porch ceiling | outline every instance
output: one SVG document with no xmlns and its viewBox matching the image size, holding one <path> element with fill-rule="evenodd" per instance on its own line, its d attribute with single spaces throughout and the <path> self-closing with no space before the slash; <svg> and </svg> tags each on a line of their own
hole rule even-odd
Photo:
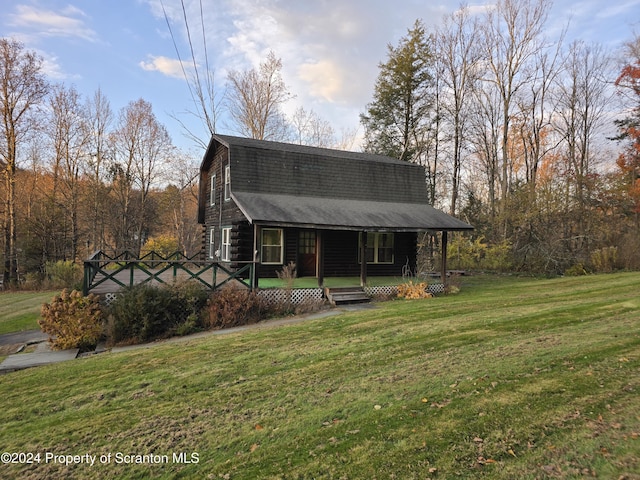
<svg viewBox="0 0 640 480">
<path fill-rule="evenodd" d="M 432 230 L 441 231 L 472 230 L 472 226 L 426 204 L 381 202 L 349 199 L 298 196 L 244 192 L 232 192 L 232 196 L 238 206 L 252 223 L 259 223 L 283 226 L 300 226 L 331 229 L 383 231 L 413 231 Z"/>
</svg>

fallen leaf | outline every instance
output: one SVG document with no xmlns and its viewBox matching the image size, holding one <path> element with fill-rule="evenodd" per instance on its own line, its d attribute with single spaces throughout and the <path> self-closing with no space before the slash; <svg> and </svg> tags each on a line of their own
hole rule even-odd
<svg viewBox="0 0 640 480">
<path fill-rule="evenodd" d="M 517 457 L 514 451 L 510 448 L 507 451 L 508 453 L 514 457 Z"/>
<path fill-rule="evenodd" d="M 421 399 L 422 404 L 423 403 L 428 403 L 428 398 L 424 397 Z"/>
<path fill-rule="evenodd" d="M 383 407 L 380 405 L 376 404 L 375 406 L 374 404 L 374 408 L 375 410 L 379 410 Z"/>
<path fill-rule="evenodd" d="M 255 430 L 263 430 L 263 428 L 260 424 L 256 424 L 255 426 Z"/>
<path fill-rule="evenodd" d="M 259 445 L 257 444 L 253 444 L 250 448 L 250 452 L 252 453 L 259 448 Z"/>
</svg>

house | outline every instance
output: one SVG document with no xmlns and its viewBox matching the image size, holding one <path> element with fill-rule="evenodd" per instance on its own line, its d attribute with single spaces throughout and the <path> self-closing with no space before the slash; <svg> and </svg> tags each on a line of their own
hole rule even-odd
<svg viewBox="0 0 640 480">
<path fill-rule="evenodd" d="M 360 275 L 362 283 L 368 276 L 401 276 L 405 264 L 415 271 L 417 235 L 421 231 L 441 231 L 446 243 L 446 232 L 473 229 L 469 225 L 428 205 L 424 167 L 382 156 L 235 137 L 214 134 L 202 161 L 200 172 L 198 220 L 204 227 L 205 252 L 210 261 L 227 263 L 231 268 L 237 268 L 245 262 L 256 261 L 255 278 L 273 277 L 290 262 L 295 262 L 298 276 L 317 277 L 321 287 L 325 277 Z"/>
</svg>

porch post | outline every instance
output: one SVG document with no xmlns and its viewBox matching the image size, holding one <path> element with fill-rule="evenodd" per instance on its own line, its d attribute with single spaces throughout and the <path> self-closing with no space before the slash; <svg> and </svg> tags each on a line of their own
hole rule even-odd
<svg viewBox="0 0 640 480">
<path fill-rule="evenodd" d="M 367 231 L 362 231 L 361 234 L 360 259 L 361 259 L 360 282 L 362 287 L 366 286 L 367 278 L 367 262 L 366 258 L 367 238 Z"/>
<path fill-rule="evenodd" d="M 324 244 L 323 231 L 319 230 L 316 233 L 317 244 L 316 248 L 317 254 L 317 271 L 318 285 L 321 289 L 324 285 Z"/>
<path fill-rule="evenodd" d="M 448 231 L 442 231 L 442 253 L 441 276 L 441 281 L 446 288 L 447 282 L 447 255 Z"/>
</svg>

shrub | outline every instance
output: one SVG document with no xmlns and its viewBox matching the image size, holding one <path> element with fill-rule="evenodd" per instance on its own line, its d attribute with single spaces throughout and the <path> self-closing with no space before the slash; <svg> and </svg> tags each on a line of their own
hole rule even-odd
<svg viewBox="0 0 640 480">
<path fill-rule="evenodd" d="M 45 265 L 45 270 L 47 278 L 52 288 L 79 289 L 81 288 L 83 277 L 83 268 L 79 265 L 71 261 L 59 261 L 55 262 L 47 262 Z"/>
<path fill-rule="evenodd" d="M 415 283 L 411 279 L 409 282 L 398 285 L 398 297 L 408 299 L 415 299 L 428 298 L 433 296 L 432 294 L 426 291 L 427 285 L 425 282 Z"/>
<path fill-rule="evenodd" d="M 208 302 L 206 310 L 206 321 L 209 328 L 219 329 L 251 324 L 259 322 L 264 316 L 267 309 L 264 300 L 254 292 L 243 288 L 228 287 L 214 291 L 211 295 Z"/>
<path fill-rule="evenodd" d="M 53 337 L 50 341 L 54 349 L 87 348 L 96 345 L 103 331 L 103 316 L 97 296 L 93 295 L 83 297 L 81 293 L 75 290 L 70 293 L 66 288 L 61 294 L 54 297 L 51 303 L 42 305 L 41 318 L 38 322 L 42 330 Z"/>
<path fill-rule="evenodd" d="M 585 266 L 581 263 L 577 263 L 570 267 L 565 270 L 564 273 L 565 276 L 580 276 L 587 275 L 588 273 L 584 267 Z"/>
<path fill-rule="evenodd" d="M 591 260 L 593 264 L 594 268 L 596 272 L 612 272 L 615 268 L 617 261 L 618 248 L 614 246 L 606 247 L 596 250 L 591 253 Z"/>
<path fill-rule="evenodd" d="M 186 335 L 202 328 L 201 313 L 207 302 L 208 294 L 206 290 L 195 282 L 185 282 L 169 286 L 158 287 L 147 284 L 140 284 L 126 289 L 110 304 L 109 311 L 108 336 L 110 343 L 132 343 L 143 342 L 175 334 Z"/>
</svg>

